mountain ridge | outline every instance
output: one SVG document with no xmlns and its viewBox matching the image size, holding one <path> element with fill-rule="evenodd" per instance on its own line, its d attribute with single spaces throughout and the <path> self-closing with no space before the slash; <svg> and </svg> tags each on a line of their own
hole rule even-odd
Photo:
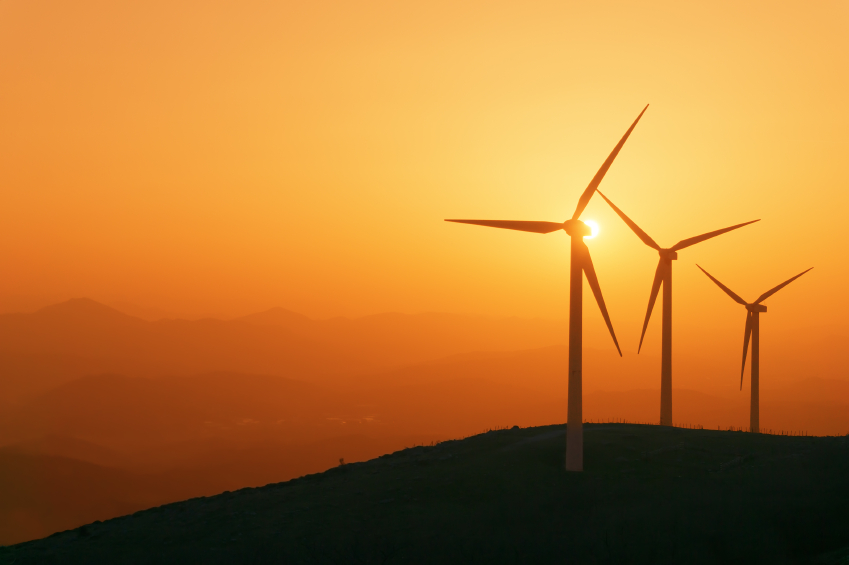
<svg viewBox="0 0 849 565">
<path fill-rule="evenodd" d="M 141 376 L 187 375 L 221 370 L 285 376 L 302 380 L 318 381 L 390 369 L 471 350 L 509 350 L 556 341 L 549 323 L 526 322 L 514 327 L 511 322 L 445 315 L 415 316 L 396 314 L 351 320 L 340 318 L 320 322 L 279 308 L 257 314 L 261 318 L 269 312 L 297 321 L 293 324 L 256 323 L 256 318 L 229 320 L 208 319 L 196 320 L 166 319 L 147 321 L 127 315 L 89 299 L 75 299 L 43 308 L 35 313 L 0 314 L 0 368 L 8 368 L 9 382 L 0 382 L 0 389 L 7 401 L 34 394 L 62 380 L 96 372 L 108 372 Z"/>
</svg>

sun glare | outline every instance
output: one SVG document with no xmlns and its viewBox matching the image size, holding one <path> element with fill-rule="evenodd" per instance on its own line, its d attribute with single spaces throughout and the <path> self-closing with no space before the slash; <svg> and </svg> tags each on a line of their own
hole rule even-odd
<svg viewBox="0 0 849 565">
<path fill-rule="evenodd" d="M 599 225 L 595 221 L 591 220 L 585 220 L 584 223 L 588 225 L 592 229 L 591 235 L 585 237 L 585 239 L 590 239 L 594 238 L 598 235 L 599 231 Z"/>
</svg>

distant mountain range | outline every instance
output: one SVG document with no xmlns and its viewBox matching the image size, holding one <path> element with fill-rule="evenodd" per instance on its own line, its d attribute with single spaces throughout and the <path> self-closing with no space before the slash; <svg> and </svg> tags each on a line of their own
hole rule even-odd
<svg viewBox="0 0 849 565">
<path fill-rule="evenodd" d="M 32 313 L 0 315 L 0 507 L 0 544 L 21 540 L 168 501 L 283 480 L 346 462 L 361 460 L 416 443 L 467 436 L 491 427 L 545 425 L 566 420 L 566 328 L 559 322 L 434 314 L 388 314 L 352 319 L 315 320 L 278 308 L 232 320 L 141 320 L 87 299 L 67 301 Z M 781 351 L 772 351 L 770 381 L 761 388 L 761 426 L 820 434 L 849 433 L 849 381 L 815 375 L 842 375 L 840 361 L 821 361 L 810 366 L 780 362 Z M 658 357 L 586 348 L 584 352 L 584 415 L 587 420 L 657 421 L 658 414 Z M 673 416 L 677 423 L 711 426 L 746 426 L 749 393 L 738 390 L 739 374 L 723 360 L 677 356 Z M 812 355 L 835 341 L 804 343 Z"/>
<path fill-rule="evenodd" d="M 319 322 L 279 308 L 233 320 L 172 320 L 144 321 L 88 299 L 76 299 L 47 307 L 30 314 L 0 314 L 0 404 L 42 391 L 72 378 L 95 373 L 114 373 L 137 376 L 187 375 L 221 370 L 282 376 L 303 380 L 318 381 L 379 371 L 469 351 L 503 351 L 545 346 L 565 341 L 565 328 L 562 323 L 543 320 L 498 319 L 442 314 L 387 314 L 354 319 L 338 318 Z"/>
</svg>

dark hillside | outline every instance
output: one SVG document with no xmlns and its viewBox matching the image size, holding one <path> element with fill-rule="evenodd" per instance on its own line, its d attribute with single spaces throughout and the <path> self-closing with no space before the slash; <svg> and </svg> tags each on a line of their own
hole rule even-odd
<svg viewBox="0 0 849 565">
<path fill-rule="evenodd" d="M 849 543 L 849 449 L 846 438 L 787 437 L 629 425 L 586 425 L 586 472 L 577 475 L 563 472 L 564 426 L 499 431 L 428 447 L 408 449 L 364 463 L 346 465 L 292 481 L 172 504 L 0 550 L 0 563 L 249 563 L 264 564 L 293 563 L 689 563 L 841 563 Z"/>
<path fill-rule="evenodd" d="M 103 520 L 191 497 L 215 495 L 224 491 L 267 484 L 272 481 L 319 472 L 337 465 L 340 455 L 351 461 L 363 461 L 422 440 L 409 437 L 377 439 L 354 435 L 300 444 L 266 442 L 233 446 L 220 442 L 193 442 L 178 444 L 169 448 L 181 451 L 179 464 L 174 464 L 175 456 L 170 457 L 172 464 L 165 469 L 153 472 L 142 472 L 139 465 L 112 466 L 109 460 L 109 450 L 71 438 L 54 437 L 31 443 L 0 448 L 0 546 L 39 538 L 98 520 Z M 94 455 L 102 463 L 80 460 L 85 455 Z M 68 456 L 55 455 L 64 451 Z"/>
</svg>

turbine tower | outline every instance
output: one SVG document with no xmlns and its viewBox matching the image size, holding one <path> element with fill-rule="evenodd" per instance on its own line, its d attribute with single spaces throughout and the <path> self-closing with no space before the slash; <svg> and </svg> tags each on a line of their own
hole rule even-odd
<svg viewBox="0 0 849 565">
<path fill-rule="evenodd" d="M 587 246 L 582 238 L 591 235 L 591 229 L 579 219 L 604 176 L 648 106 L 647 105 L 626 132 L 607 158 L 580 197 L 572 218 L 562 223 L 535 221 L 472 220 L 449 219 L 445 221 L 545 234 L 564 229 L 571 239 L 569 334 L 569 367 L 566 458 L 565 465 L 567 471 L 583 471 L 582 402 L 582 306 L 583 274 L 586 277 L 617 350 L 622 355 L 604 302 L 599 284 Z"/>
<path fill-rule="evenodd" d="M 744 337 L 744 345 L 742 361 L 740 390 L 742 390 L 743 379 L 749 342 L 751 337 L 752 348 L 751 375 L 750 424 L 750 432 L 759 433 L 759 315 L 767 311 L 766 307 L 760 303 L 813 268 L 810 268 L 784 282 L 761 295 L 754 303 L 748 303 L 698 265 L 696 266 L 737 303 L 745 306 L 747 314 Z"/>
<path fill-rule="evenodd" d="M 639 354 L 654 305 L 661 286 L 663 286 L 662 317 L 661 397 L 660 408 L 660 426 L 672 426 L 672 277 L 672 261 L 678 259 L 677 252 L 688 247 L 760 220 L 747 222 L 682 240 L 670 248 L 662 248 L 606 197 L 599 191 L 600 195 L 645 244 L 659 252 L 659 259 L 652 286 L 647 311 L 642 329 L 638 350 Z"/>
</svg>

